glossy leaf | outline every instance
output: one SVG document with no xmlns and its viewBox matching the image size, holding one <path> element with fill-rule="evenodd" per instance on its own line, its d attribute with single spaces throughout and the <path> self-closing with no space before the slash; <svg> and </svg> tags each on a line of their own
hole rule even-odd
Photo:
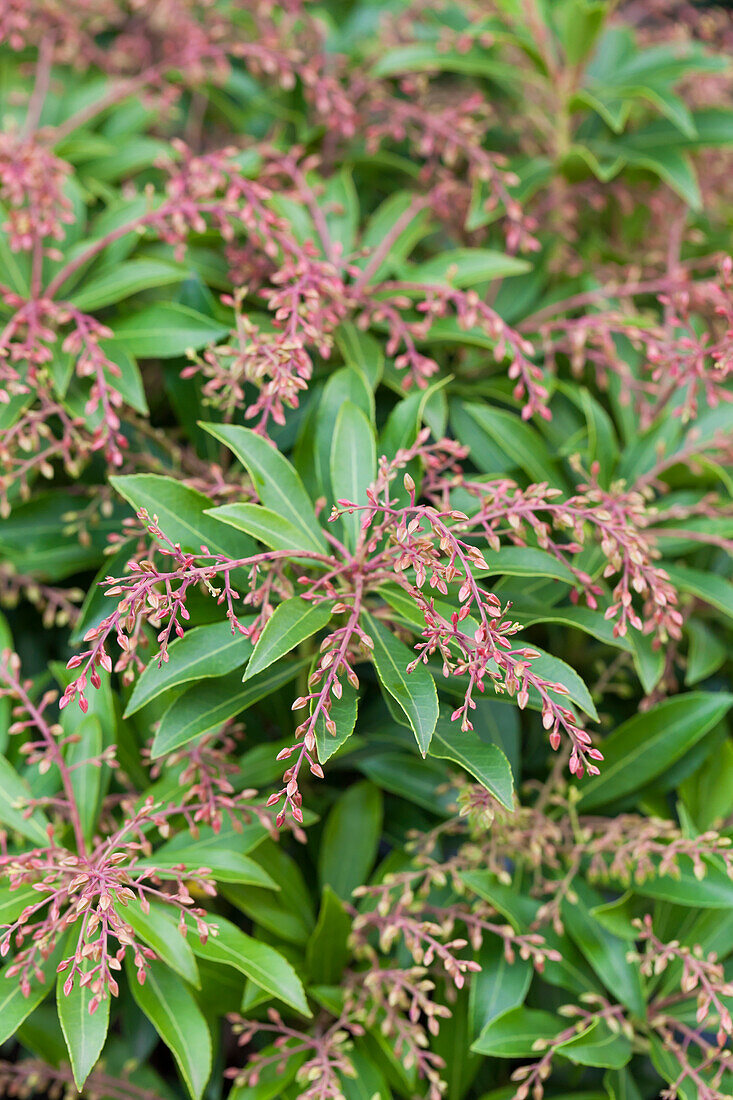
<svg viewBox="0 0 733 1100">
<path fill-rule="evenodd" d="M 173 1055 L 184 1083 L 193 1100 L 200 1100 L 211 1072 L 212 1062 L 212 1047 L 210 1034 L 205 1020 L 186 984 L 175 973 L 158 963 L 152 963 L 147 971 L 144 984 L 140 985 L 128 956 L 125 961 L 128 980 L 135 1000 Z"/>
<path fill-rule="evenodd" d="M 446 759 L 460 765 L 483 785 L 502 805 L 511 810 L 514 804 L 514 786 L 511 768 L 505 755 L 497 746 L 480 741 L 474 731 L 461 731 L 459 722 L 451 722 L 449 718 L 443 717 L 438 722 L 429 747 L 430 756 Z"/>
<path fill-rule="evenodd" d="M 317 552 L 326 553 L 328 548 L 315 515 L 314 509 L 298 475 L 286 458 L 267 441 L 250 429 L 238 426 L 206 424 L 205 429 L 232 450 L 249 474 L 262 504 L 289 521 L 298 529 L 307 546 Z"/>
<path fill-rule="evenodd" d="M 80 1092 L 86 1079 L 98 1061 L 107 1037 L 110 1012 L 110 995 L 100 1000 L 93 1014 L 89 1011 L 94 995 L 89 984 L 81 986 L 80 975 L 76 976 L 73 987 L 68 995 L 64 995 L 63 988 L 67 975 L 63 972 L 58 975 L 57 988 L 57 1006 L 59 1019 L 68 1051 L 76 1086 Z M 88 961 L 82 964 L 82 974 L 89 971 L 91 965 Z"/>
<path fill-rule="evenodd" d="M 332 604 L 328 602 L 312 604 L 296 596 L 278 605 L 266 624 L 256 644 L 243 678 L 245 682 L 255 677 L 327 625 L 332 615 Z"/>
<path fill-rule="evenodd" d="M 283 955 L 267 944 L 256 940 L 242 932 L 238 927 L 220 916 L 215 921 L 217 933 L 208 937 L 205 943 L 197 941 L 193 948 L 200 957 L 232 967 L 240 971 L 273 996 L 283 1001 L 304 1016 L 311 1015 L 300 979 L 293 968 Z"/>
<path fill-rule="evenodd" d="M 580 802 L 581 812 L 590 811 L 639 790 L 662 773 L 694 745 L 723 718 L 733 703 L 733 696 L 723 693 L 709 693 L 695 692 L 665 700 L 651 711 L 636 715 L 621 726 L 603 742 L 604 760 L 601 775 L 585 784 Z"/>
<path fill-rule="evenodd" d="M 155 656 L 150 662 L 136 682 L 124 715 L 129 717 L 163 693 L 182 684 L 222 676 L 245 664 L 252 651 L 252 643 L 237 631 L 233 632 L 228 621 L 193 628 L 172 642 L 167 651 L 168 661 L 162 662 Z M 246 628 L 253 620 L 252 616 L 239 618 L 240 624 Z"/>
<path fill-rule="evenodd" d="M 372 658 L 381 684 L 406 715 L 423 756 L 427 753 L 438 720 L 438 706 L 437 693 L 434 681 L 420 662 L 411 674 L 405 670 L 414 658 L 406 646 L 375 618 L 366 614 L 366 627 L 374 643 Z"/>
<path fill-rule="evenodd" d="M 342 405 L 336 420 L 330 456 L 331 484 L 335 502 L 344 499 L 359 505 L 367 504 L 366 491 L 376 476 L 376 447 L 373 428 L 361 410 L 355 405 L 347 401 Z M 357 546 L 363 512 L 355 511 L 342 516 L 342 521 L 349 535 L 349 544 L 352 550 Z"/>
</svg>

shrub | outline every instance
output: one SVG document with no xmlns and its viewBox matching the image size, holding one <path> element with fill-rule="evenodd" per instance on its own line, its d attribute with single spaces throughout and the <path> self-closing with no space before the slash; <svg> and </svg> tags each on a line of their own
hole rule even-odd
<svg viewBox="0 0 733 1100">
<path fill-rule="evenodd" d="M 0 620 L 0 909 L 2 1088 L 13 1095 L 80 1091 L 110 1100 L 425 1097 L 717 1100 L 732 1094 L 733 750 L 728 734 L 733 528 L 730 367 L 733 360 L 730 157 L 733 135 L 730 20 L 721 7 L 581 0 L 431 3 L 157 0 L 147 3 L 8 0 L 0 12 L 6 128 L 0 143 L 0 428 L 0 592 L 8 617 Z"/>
</svg>

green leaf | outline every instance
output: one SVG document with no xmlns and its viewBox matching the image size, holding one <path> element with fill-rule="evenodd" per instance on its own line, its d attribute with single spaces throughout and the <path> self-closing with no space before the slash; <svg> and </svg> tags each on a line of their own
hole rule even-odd
<svg viewBox="0 0 733 1100">
<path fill-rule="evenodd" d="M 180 545 L 184 551 L 200 554 L 203 544 L 211 554 L 221 554 L 229 558 L 245 557 L 254 553 L 254 547 L 250 540 L 234 534 L 229 527 L 206 514 L 212 503 L 205 495 L 169 477 L 150 474 L 115 476 L 110 478 L 112 485 L 137 511 L 145 509 L 151 517 L 157 515 L 160 528 L 171 541 Z"/>
<path fill-rule="evenodd" d="M 604 1020 L 596 1019 L 589 1028 L 556 1047 L 557 1053 L 579 1065 L 620 1069 L 630 1061 L 632 1053 L 631 1042 L 627 1036 L 612 1030 Z"/>
<path fill-rule="evenodd" d="M 381 684 L 405 714 L 414 733 L 422 755 L 426 756 L 438 719 L 438 699 L 434 680 L 420 662 L 410 674 L 405 670 L 414 658 L 410 651 L 387 627 L 365 612 L 366 628 L 374 643 L 372 658 Z"/>
<path fill-rule="evenodd" d="M 300 532 L 308 548 L 321 553 L 328 553 L 328 547 L 315 514 L 312 504 L 296 471 L 282 454 L 267 441 L 250 429 L 231 425 L 203 424 L 204 429 L 227 446 L 247 469 L 262 504 L 291 522 Z"/>
<path fill-rule="evenodd" d="M 347 942 L 351 929 L 351 919 L 346 911 L 342 902 L 329 885 L 324 885 L 321 906 L 316 926 L 309 939 L 306 950 L 306 959 L 310 980 L 315 983 L 327 985 L 338 985 L 350 954 Z"/>
<path fill-rule="evenodd" d="M 685 682 L 686 686 L 691 686 L 705 679 L 718 670 L 727 657 L 727 648 L 723 642 L 702 620 L 692 617 L 687 621 L 686 629 L 689 640 L 689 646 Z"/>
<path fill-rule="evenodd" d="M 352 785 L 340 796 L 329 813 L 323 832 L 319 853 L 319 878 L 323 887 L 329 886 L 340 899 L 349 900 L 355 888 L 366 882 L 377 853 L 382 825 L 383 808 L 381 790 L 367 780 Z"/>
<path fill-rule="evenodd" d="M 456 248 L 417 265 L 407 265 L 400 271 L 400 276 L 407 281 L 428 284 L 464 288 L 495 279 L 499 279 L 525 273 L 531 270 L 531 264 L 525 260 L 490 249 L 474 248 Z"/>
<path fill-rule="evenodd" d="M 547 483 L 552 487 L 564 487 L 564 480 L 549 452 L 546 445 L 535 429 L 518 418 L 517 415 L 500 409 L 476 404 L 464 404 L 463 409 L 491 439 L 506 456 L 534 482 Z"/>
<path fill-rule="evenodd" d="M 546 577 L 573 585 L 577 583 L 573 572 L 565 563 L 546 551 L 537 548 L 508 546 L 496 551 L 485 551 L 484 556 L 487 562 L 487 569 L 477 568 L 472 570 L 475 576 L 513 576 Z"/>
<path fill-rule="evenodd" d="M 168 660 L 159 667 L 159 657 L 154 657 L 136 682 L 132 695 L 125 711 L 125 717 L 129 717 L 163 693 L 182 684 L 225 675 L 244 664 L 252 652 L 252 643 L 238 632 L 232 633 L 231 624 L 227 621 L 193 628 L 181 638 L 175 638 L 168 650 Z M 251 616 L 239 620 L 242 625 L 247 626 L 254 620 Z"/>
<path fill-rule="evenodd" d="M 590 55 L 603 28 L 608 6 L 604 1 L 588 2 L 588 0 L 569 0 L 559 8 L 558 19 L 562 44 L 569 66 L 577 66 Z"/>
<path fill-rule="evenodd" d="M 376 477 L 376 446 L 373 428 L 361 410 L 353 403 L 346 401 L 341 407 L 336 420 L 330 456 L 331 484 L 335 502 L 344 499 L 358 505 L 367 505 L 366 490 Z M 352 550 L 356 547 L 360 533 L 363 512 L 356 512 L 343 514 L 342 521 L 348 533 L 348 543 Z"/>
<path fill-rule="evenodd" d="M 562 916 L 566 929 L 590 965 L 609 991 L 638 1016 L 643 1018 L 645 1014 L 645 999 L 640 975 L 635 963 L 627 961 L 628 943 L 613 935 L 591 916 L 590 909 L 601 903 L 603 899 L 577 878 L 573 880 L 572 889 L 575 895 L 572 902 L 566 897 L 562 903 Z"/>
<path fill-rule="evenodd" d="M 0 755 L 0 822 L 9 829 L 18 832 L 33 844 L 45 847 L 48 843 L 46 818 L 40 810 L 36 810 L 26 818 L 24 811 L 18 808 L 32 798 L 29 788 L 5 757 Z"/>
<path fill-rule="evenodd" d="M 405 216 L 415 197 L 412 192 L 405 190 L 391 193 L 372 215 L 367 222 L 362 236 L 361 247 L 368 251 L 366 256 L 355 258 L 355 265 L 363 270 L 370 263 L 372 255 L 384 239 Z M 370 281 L 373 284 L 387 278 L 410 254 L 418 241 L 427 235 L 430 229 L 431 216 L 427 210 L 423 209 L 413 215 L 395 236 L 388 253 L 377 266 Z"/>
<path fill-rule="evenodd" d="M 139 984 L 129 953 L 125 959 L 129 984 L 137 1005 L 148 1018 L 157 1033 L 173 1054 L 181 1076 L 193 1100 L 200 1100 L 211 1072 L 212 1062 L 212 1050 L 211 1037 L 204 1017 L 185 983 L 163 964 L 151 962 L 143 985 Z"/>
<path fill-rule="evenodd" d="M 720 748 L 708 758 L 698 770 L 681 784 L 679 790 L 684 804 L 691 814 L 697 828 L 701 831 L 705 831 L 723 822 L 733 810 L 733 744 L 727 739 Z"/>
<path fill-rule="evenodd" d="M 503 941 L 496 936 L 486 937 L 476 959 L 481 967 L 480 971 L 472 976 L 469 988 L 469 1012 L 473 1035 L 478 1034 L 497 1017 L 523 1003 L 532 981 L 533 971 L 532 963 L 517 956 L 511 963 L 507 961 Z"/>
<path fill-rule="evenodd" d="M 163 872 L 181 865 L 193 873 L 205 868 L 217 882 L 238 883 L 276 890 L 277 885 L 268 873 L 257 863 L 240 851 L 245 840 L 241 833 L 222 834 L 201 831 L 196 839 L 187 834 L 180 834 L 155 852 L 151 859 L 139 861 L 138 866 L 156 868 Z M 265 838 L 265 831 L 258 828 L 255 834 Z"/>
<path fill-rule="evenodd" d="M 154 739 L 151 754 L 153 759 L 175 750 L 197 737 L 220 727 L 232 718 L 294 679 L 302 668 L 308 664 L 308 659 L 284 663 L 243 685 L 239 673 L 192 686 L 165 711 Z"/>
<path fill-rule="evenodd" d="M 54 986 L 53 976 L 63 956 L 66 937 L 63 937 L 47 960 L 43 961 L 42 968 L 45 981 L 40 981 L 34 974 L 30 978 L 30 992 L 26 997 L 21 990 L 18 975 L 7 977 L 7 965 L 0 973 L 0 1044 L 4 1043 L 14 1035 L 22 1023 L 40 1004 Z"/>
<path fill-rule="evenodd" d="M 584 813 L 608 804 L 642 789 L 665 771 L 691 748 L 723 718 L 733 703 L 733 694 L 694 692 L 665 700 L 652 710 L 636 715 L 623 724 L 602 743 L 603 759 L 601 775 L 586 782 L 579 804 L 580 811 Z"/>
<path fill-rule="evenodd" d="M 531 660 L 531 671 L 546 680 L 562 684 L 567 690 L 567 697 L 560 697 L 561 701 L 569 699 L 574 702 L 596 722 L 600 719 L 587 686 L 575 670 L 564 661 L 545 652 L 538 646 L 531 646 L 533 650 L 541 655 Z M 533 694 L 532 688 L 529 695 Z"/>
<path fill-rule="evenodd" d="M 384 356 L 380 346 L 376 339 L 369 333 L 362 332 L 351 323 L 344 323 L 337 329 L 335 338 L 345 363 L 360 374 L 367 382 L 371 389 L 375 389 L 382 377 L 384 365 Z"/>
<path fill-rule="evenodd" d="M 642 1100 L 642 1095 L 639 1091 L 633 1078 L 627 1069 L 609 1070 L 604 1076 L 603 1082 L 610 1100 Z"/>
<path fill-rule="evenodd" d="M 245 682 L 259 674 L 327 625 L 332 615 L 332 605 L 329 601 L 314 605 L 297 596 L 289 599 L 278 605 L 266 624 L 256 644 L 243 678 Z"/>
<path fill-rule="evenodd" d="M 272 947 L 245 934 L 237 926 L 217 915 L 214 921 L 218 932 L 208 937 L 204 944 L 198 939 L 193 945 L 197 955 L 210 961 L 233 967 L 248 977 L 260 987 L 307 1017 L 312 1016 L 300 978 L 286 958 Z"/>
<path fill-rule="evenodd" d="M 512 614 L 525 628 L 538 623 L 560 623 L 580 630 L 604 643 L 630 652 L 632 647 L 627 638 L 613 637 L 613 623 L 606 619 L 602 613 L 580 606 L 549 608 L 521 603 L 513 605 Z"/>
<path fill-rule="evenodd" d="M 78 739 L 69 744 L 66 755 L 67 763 L 71 769 L 71 783 L 74 793 L 85 839 L 89 842 L 94 832 L 100 800 L 102 777 L 102 768 L 85 762 L 99 756 L 103 749 L 103 736 L 100 721 L 92 712 L 82 717 L 73 731 L 74 738 Z"/>
<path fill-rule="evenodd" d="M 357 193 L 350 170 L 344 167 L 327 181 L 321 204 L 325 211 L 325 218 L 329 236 L 333 242 L 339 243 L 342 247 L 341 255 L 348 256 L 353 251 L 359 220 L 359 205 Z"/>
<path fill-rule="evenodd" d="M 360 370 L 347 366 L 330 374 L 321 390 L 309 422 L 305 426 L 297 450 L 299 463 L 307 478 L 309 491 L 313 497 L 325 497 L 327 501 L 333 501 L 334 497 L 331 480 L 331 453 L 336 423 L 342 406 L 348 401 L 360 408 L 369 421 L 373 421 L 375 411 L 374 394 L 368 380 Z M 338 520 L 328 525 L 338 538 L 343 538 L 343 523 Z"/>
<path fill-rule="evenodd" d="M 342 686 L 342 694 L 340 699 L 332 698 L 328 718 L 337 725 L 335 735 L 328 732 L 324 715 L 319 713 L 315 725 L 316 743 L 319 763 L 324 764 L 339 750 L 353 733 L 356 723 L 358 707 L 358 692 L 346 681 Z"/>
<path fill-rule="evenodd" d="M 79 309 L 86 312 L 94 312 L 99 309 L 127 298 L 146 289 L 164 286 L 183 281 L 190 274 L 185 267 L 153 259 L 140 258 L 126 261 L 98 274 L 80 290 L 73 294 L 70 300 Z"/>
<path fill-rule="evenodd" d="M 429 755 L 457 763 L 473 776 L 508 810 L 514 809 L 514 786 L 511 768 L 505 755 L 497 746 L 481 741 L 474 731 L 461 732 L 459 722 L 452 722 L 446 717 L 441 717 L 437 724 L 430 744 Z"/>
<path fill-rule="evenodd" d="M 682 591 L 690 594 L 721 611 L 729 618 L 733 619 L 733 583 L 712 573 L 705 572 L 680 565 L 669 565 L 665 564 L 665 568 L 674 586 Z"/>
<path fill-rule="evenodd" d="M 124 347 L 131 355 L 143 358 L 165 359 L 183 356 L 190 350 L 198 350 L 221 339 L 229 332 L 228 326 L 184 305 L 177 303 L 157 303 L 123 317 L 114 323 L 114 334 L 111 341 Z"/>
<path fill-rule="evenodd" d="M 288 519 L 261 505 L 250 503 L 233 503 L 209 509 L 206 514 L 237 529 L 245 532 L 272 550 L 287 550 L 308 551 L 313 550 L 312 538 L 306 537 L 303 531 Z"/>
<path fill-rule="evenodd" d="M 543 1049 L 542 1044 L 554 1038 L 563 1028 L 563 1024 L 558 1017 L 547 1012 L 519 1006 L 511 1009 L 496 1017 L 487 1024 L 479 1038 L 472 1045 L 470 1050 L 490 1057 L 513 1058 L 523 1058 Z"/>
<path fill-rule="evenodd" d="M 109 1026 L 110 1004 L 111 996 L 107 995 L 99 1003 L 94 1013 L 90 1014 L 89 1007 L 94 995 L 89 984 L 81 986 L 79 974 L 75 977 L 73 988 L 67 996 L 62 992 L 67 972 L 58 974 L 57 987 L 57 1007 L 59 1020 L 69 1054 L 75 1083 L 79 1092 L 98 1060 L 105 1043 Z M 89 960 L 84 960 L 81 965 L 82 972 L 87 973 L 94 964 Z"/>
<path fill-rule="evenodd" d="M 681 860 L 677 872 L 634 879 L 633 884 L 634 892 L 643 896 L 699 909 L 723 909 L 733 907 L 733 882 L 719 863 L 703 857 L 704 877 L 698 880 L 688 860 Z"/>
<path fill-rule="evenodd" d="M 156 954 L 164 963 L 191 984 L 199 989 L 200 983 L 197 965 L 188 940 L 178 928 L 178 922 L 162 904 L 151 904 L 148 913 L 143 910 L 141 903 L 137 897 L 129 902 L 124 912 L 124 919 L 129 923 L 133 930 Z"/>
</svg>

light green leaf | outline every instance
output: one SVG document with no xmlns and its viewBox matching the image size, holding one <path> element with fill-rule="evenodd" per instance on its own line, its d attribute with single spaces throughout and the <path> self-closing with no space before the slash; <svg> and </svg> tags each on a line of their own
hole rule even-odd
<svg viewBox="0 0 733 1100">
<path fill-rule="evenodd" d="M 715 574 L 680 565 L 669 565 L 665 564 L 665 568 L 672 582 L 675 587 L 696 597 L 721 611 L 729 618 L 733 619 L 733 583 Z"/>
<path fill-rule="evenodd" d="M 686 622 L 686 630 L 689 640 L 689 646 L 685 684 L 691 686 L 705 679 L 718 670 L 727 657 L 727 649 L 723 641 L 700 619 L 692 617 Z"/>
<path fill-rule="evenodd" d="M 531 263 L 518 257 L 510 256 L 495 250 L 479 248 L 456 248 L 416 265 L 404 265 L 399 276 L 409 282 L 464 288 L 495 279 L 499 279 L 525 273 L 531 270 Z"/>
<path fill-rule="evenodd" d="M 532 963 L 517 956 L 511 963 L 507 961 L 503 941 L 496 936 L 486 938 L 476 957 L 482 969 L 472 976 L 469 988 L 469 1013 L 473 1035 L 478 1034 L 495 1018 L 523 1003 L 532 980 L 533 970 Z"/>
<path fill-rule="evenodd" d="M 48 842 L 46 818 L 40 810 L 35 810 L 30 816 L 26 817 L 23 810 L 18 807 L 31 800 L 31 793 L 29 788 L 4 756 L 0 756 L 0 823 L 25 837 L 35 845 L 46 846 Z"/>
<path fill-rule="evenodd" d="M 245 682 L 259 674 L 327 625 L 332 615 L 332 605 L 330 601 L 314 605 L 297 596 L 289 599 L 278 605 L 273 614 L 267 622 L 256 644 L 243 678 Z"/>
<path fill-rule="evenodd" d="M 568 933 L 602 982 L 622 1003 L 638 1016 L 643 1018 L 646 1010 L 644 992 L 640 974 L 636 965 L 627 959 L 628 945 L 626 941 L 613 935 L 591 916 L 590 910 L 602 902 L 603 898 L 576 877 L 571 887 L 576 895 L 572 902 L 565 898 L 562 904 L 562 918 Z"/>
<path fill-rule="evenodd" d="M 200 983 L 198 968 L 189 941 L 179 930 L 177 917 L 172 916 L 173 910 L 167 911 L 163 904 L 151 904 L 148 913 L 144 912 L 138 897 L 130 901 L 124 911 L 124 918 L 130 925 L 135 933 L 153 950 L 163 963 L 179 974 L 188 982 L 199 989 Z"/>
<path fill-rule="evenodd" d="M 337 985 L 340 981 L 343 970 L 348 961 L 350 953 L 347 942 L 351 929 L 352 921 L 341 900 L 329 885 L 324 885 L 321 906 L 316 926 L 308 941 L 306 952 L 306 959 L 309 975 L 312 982 L 324 985 Z"/>
<path fill-rule="evenodd" d="M 558 1053 L 578 1065 L 620 1069 L 630 1061 L 632 1052 L 631 1042 L 627 1036 L 612 1030 L 604 1020 L 596 1019 L 588 1029 L 558 1045 L 556 1049 Z"/>
<path fill-rule="evenodd" d="M 367 382 L 371 389 L 375 389 L 381 379 L 384 366 L 384 356 L 378 341 L 369 333 L 363 332 L 350 323 L 346 323 L 339 326 L 336 333 L 336 341 L 345 363 L 350 367 L 358 371 Z"/>
<path fill-rule="evenodd" d="M 598 721 L 598 714 L 589 691 L 581 677 L 564 661 L 545 652 L 538 645 L 530 647 L 541 655 L 531 661 L 531 671 L 546 680 L 562 684 L 568 691 L 567 697 L 559 697 L 572 700 L 587 714 L 595 721 Z"/>
<path fill-rule="evenodd" d="M 193 1100 L 199 1100 L 211 1073 L 212 1059 L 211 1037 L 205 1020 L 188 987 L 177 975 L 160 963 L 151 962 L 143 985 L 139 984 L 129 952 L 125 959 L 129 985 L 137 1004 L 150 1021 L 159 1036 L 172 1052 L 183 1080 Z"/>
<path fill-rule="evenodd" d="M 484 551 L 484 556 L 487 562 L 487 569 L 475 568 L 471 571 L 477 576 L 488 576 L 492 575 L 546 577 L 573 585 L 577 583 L 573 572 L 565 563 L 546 551 L 537 548 L 508 546 L 496 551 Z"/>
<path fill-rule="evenodd" d="M 518 418 L 516 414 L 484 405 L 474 404 L 465 404 L 463 408 L 500 449 L 517 466 L 534 482 L 547 483 L 552 487 L 564 487 L 564 479 L 551 456 L 545 443 L 535 429 Z"/>
<path fill-rule="evenodd" d="M 240 833 L 228 833 L 224 835 L 200 831 L 199 837 L 194 839 L 187 834 L 181 834 L 156 851 L 152 858 L 139 861 L 138 866 L 160 869 L 163 878 L 166 871 L 182 865 L 193 874 L 205 868 L 217 882 L 242 884 L 276 890 L 277 885 L 268 873 L 255 861 L 244 854 L 241 850 L 246 838 Z M 254 835 L 260 835 L 263 839 L 266 834 L 263 828 Z"/>
<path fill-rule="evenodd" d="M 212 503 L 208 497 L 170 477 L 150 474 L 110 477 L 113 487 L 138 511 L 145 508 L 150 516 L 158 515 L 160 529 L 174 543 L 178 543 L 184 551 L 200 554 L 202 545 L 206 546 L 209 552 L 235 559 L 253 554 L 256 548 L 245 536 L 234 534 L 229 527 L 206 514 Z"/>
<path fill-rule="evenodd" d="M 563 1022 L 555 1015 L 542 1011 L 519 1006 L 511 1009 L 490 1021 L 485 1027 L 479 1038 L 471 1046 L 472 1051 L 491 1057 L 514 1058 L 525 1058 L 541 1049 L 541 1042 L 553 1039 L 563 1028 Z"/>
<path fill-rule="evenodd" d="M 342 686 L 342 695 L 340 699 L 332 698 L 329 718 L 336 724 L 336 731 L 335 736 L 328 732 L 324 715 L 320 712 L 315 724 L 316 743 L 319 763 L 323 764 L 339 750 L 352 734 L 356 724 L 358 705 L 358 692 L 346 681 Z"/>
<path fill-rule="evenodd" d="M 7 965 L 0 973 L 0 1044 L 4 1043 L 14 1035 L 22 1023 L 38 1006 L 54 987 L 54 978 L 57 967 L 63 957 L 66 936 L 63 936 L 48 959 L 43 962 L 42 967 L 45 980 L 40 982 L 33 974 L 30 979 L 30 992 L 26 997 L 21 990 L 18 975 L 7 977 Z"/>
<path fill-rule="evenodd" d="M 369 614 L 365 613 L 365 626 L 374 643 L 372 658 L 381 684 L 404 712 L 414 733 L 422 755 L 426 756 L 438 718 L 438 703 L 436 686 L 432 677 L 420 662 L 409 675 L 406 670 L 414 657 L 408 648 L 385 626 Z"/>
<path fill-rule="evenodd" d="M 85 761 L 98 757 L 103 750 L 103 736 L 100 721 L 93 713 L 88 713 L 78 722 L 73 731 L 73 736 L 79 739 L 70 743 L 67 750 L 66 759 L 71 771 L 71 783 L 74 793 L 85 839 L 89 841 L 93 834 L 99 807 L 102 777 L 102 769 Z"/>
<path fill-rule="evenodd" d="M 141 258 L 126 261 L 98 274 L 81 289 L 72 295 L 70 300 L 79 309 L 85 312 L 92 312 L 129 297 L 146 289 L 168 285 L 184 280 L 190 274 L 184 266 L 153 259 Z"/>
<path fill-rule="evenodd" d="M 287 518 L 261 505 L 250 503 L 233 503 L 209 509 L 206 514 L 237 529 L 245 532 L 273 550 L 291 550 L 306 551 L 313 550 L 312 538 L 305 536 L 303 531 Z"/>
</svg>

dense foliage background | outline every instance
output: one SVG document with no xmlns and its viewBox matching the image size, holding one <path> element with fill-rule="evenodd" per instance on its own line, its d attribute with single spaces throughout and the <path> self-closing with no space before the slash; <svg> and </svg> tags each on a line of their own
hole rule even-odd
<svg viewBox="0 0 733 1100">
<path fill-rule="evenodd" d="M 733 1095 L 733 744 L 730 739 L 733 512 L 733 260 L 733 23 L 726 7 L 665 0 L 322 0 L 5 0 L 0 5 L 0 312 L 0 753 L 0 1086 L 9 1095 L 77 1093 L 112 1100 L 327 1098 L 715 1100 Z"/>
</svg>

